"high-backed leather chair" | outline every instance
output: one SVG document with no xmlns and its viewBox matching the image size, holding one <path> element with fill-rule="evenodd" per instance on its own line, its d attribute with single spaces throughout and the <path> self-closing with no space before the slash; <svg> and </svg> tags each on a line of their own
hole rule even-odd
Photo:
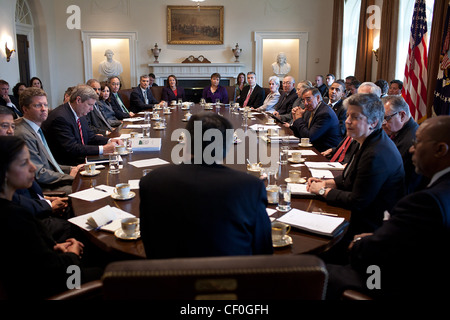
<svg viewBox="0 0 450 320">
<path fill-rule="evenodd" d="M 151 89 L 152 94 L 157 101 L 160 102 L 161 100 L 163 86 L 153 86 L 149 89 Z"/>
<path fill-rule="evenodd" d="M 103 291 L 104 299 L 110 300 L 121 299 L 141 299 L 164 300 L 168 299 L 189 300 L 205 300 L 286 299 L 319 300 L 324 299 L 328 276 L 324 263 L 318 257 L 306 255 L 270 255 L 264 256 L 255 256 L 218 257 L 128 261 L 114 262 L 108 265 L 103 276 Z"/>
<path fill-rule="evenodd" d="M 130 110 L 130 97 L 133 90 L 134 89 L 122 89 L 118 91 L 119 95 L 120 93 L 121 99 L 127 109 Z"/>
</svg>

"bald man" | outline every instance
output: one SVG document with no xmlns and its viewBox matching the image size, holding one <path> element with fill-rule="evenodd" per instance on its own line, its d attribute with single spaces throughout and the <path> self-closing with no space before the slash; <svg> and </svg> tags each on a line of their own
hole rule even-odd
<svg viewBox="0 0 450 320">
<path fill-rule="evenodd" d="M 329 299 L 339 298 L 343 290 L 350 287 L 357 288 L 373 297 L 399 300 L 416 299 L 441 299 L 450 297 L 448 289 L 450 282 L 450 260 L 447 255 L 450 247 L 450 116 L 438 116 L 426 120 L 416 132 L 416 139 L 410 149 L 416 172 L 430 178 L 430 182 L 426 188 L 402 198 L 390 212 L 390 218 L 372 234 L 357 235 L 349 248 L 351 265 L 347 266 L 327 265 L 330 276 L 327 294 Z M 369 266 L 374 266 L 378 271 L 380 289 L 368 289 L 367 283 L 373 283 L 374 279 L 368 280 L 374 271 L 368 273 Z"/>
</svg>

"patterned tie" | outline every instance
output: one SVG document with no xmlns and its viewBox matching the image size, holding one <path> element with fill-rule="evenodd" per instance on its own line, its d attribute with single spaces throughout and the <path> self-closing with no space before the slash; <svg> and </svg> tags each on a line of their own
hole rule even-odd
<svg viewBox="0 0 450 320">
<path fill-rule="evenodd" d="M 84 146 L 85 142 L 84 144 L 83 132 L 82 131 L 80 119 L 78 117 L 77 122 L 78 126 L 81 139 L 81 141 Z"/>
<path fill-rule="evenodd" d="M 148 104 L 148 100 L 147 91 L 145 90 L 141 91 L 143 92 L 144 100 L 145 100 L 145 104 Z"/>
<path fill-rule="evenodd" d="M 340 147 L 335 153 L 331 159 L 330 162 L 342 162 L 344 159 L 346 152 L 352 141 L 352 138 L 348 136 L 347 137 Z"/>
<path fill-rule="evenodd" d="M 117 93 L 114 93 L 114 95 L 119 104 L 122 109 L 123 112 L 128 113 L 129 113 L 129 112 L 118 95 Z"/>
<path fill-rule="evenodd" d="M 311 113 L 308 124 L 308 130 L 310 128 L 313 117 L 314 117 L 315 111 L 311 112 Z"/>
<path fill-rule="evenodd" d="M 47 151 L 50 158 L 50 161 L 55 168 L 59 173 L 64 174 L 64 173 L 54 158 L 49 148 L 46 139 L 40 127 L 38 130 L 38 131 L 44 146 Z"/>
<path fill-rule="evenodd" d="M 243 107 L 246 107 L 250 97 L 252 93 L 253 88 L 250 88 L 250 89 L 246 98 L 244 102 Z"/>
</svg>

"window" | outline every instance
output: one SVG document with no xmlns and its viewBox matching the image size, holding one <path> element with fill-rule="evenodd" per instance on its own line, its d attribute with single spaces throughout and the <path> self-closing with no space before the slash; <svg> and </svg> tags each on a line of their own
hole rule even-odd
<svg viewBox="0 0 450 320">
<path fill-rule="evenodd" d="M 349 76 L 354 75 L 355 69 L 359 28 L 361 1 L 359 0 L 346 0 L 344 6 L 343 40 L 342 45 L 342 78 Z"/>
</svg>

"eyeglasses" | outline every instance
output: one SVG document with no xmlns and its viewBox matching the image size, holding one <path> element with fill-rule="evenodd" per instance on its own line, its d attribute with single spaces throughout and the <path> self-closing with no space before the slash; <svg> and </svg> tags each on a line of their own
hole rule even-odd
<svg viewBox="0 0 450 320">
<path fill-rule="evenodd" d="M 13 123 L 1 123 L 0 126 L 3 130 L 13 129 L 14 131 L 15 127 L 15 124 Z"/>
<path fill-rule="evenodd" d="M 397 114 L 399 113 L 397 112 L 396 112 L 388 116 L 386 116 L 384 117 L 384 121 L 382 122 L 387 122 L 393 117 Z"/>
<path fill-rule="evenodd" d="M 435 142 L 437 141 L 432 139 L 428 140 L 425 140 L 421 141 L 423 140 L 418 141 L 417 139 L 413 139 L 412 141 L 412 145 L 415 149 L 416 147 L 419 143 L 431 142 Z"/>
</svg>

